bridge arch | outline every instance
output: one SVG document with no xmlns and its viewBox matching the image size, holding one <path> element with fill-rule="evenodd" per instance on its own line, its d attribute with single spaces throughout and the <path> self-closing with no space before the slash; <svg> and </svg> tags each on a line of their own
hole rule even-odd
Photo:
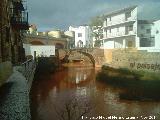
<svg viewBox="0 0 160 120">
<path fill-rule="evenodd" d="M 61 43 L 56 43 L 55 46 L 57 49 L 63 49 L 64 47 L 65 46 Z"/>
<path fill-rule="evenodd" d="M 94 57 L 90 54 L 86 52 L 81 51 L 77 51 L 88 57 L 91 61 L 93 65 L 94 68 L 95 66 L 95 62 L 96 64 Z"/>
<path fill-rule="evenodd" d="M 30 44 L 35 45 L 45 45 L 43 42 L 35 40 L 36 41 L 31 41 Z"/>
<path fill-rule="evenodd" d="M 71 49 L 73 50 L 69 50 L 65 51 L 65 54 L 69 56 L 74 54 L 71 53 L 74 52 L 78 52 L 74 55 L 77 55 L 77 53 L 82 54 L 88 58 L 89 58 L 89 59 L 92 64 L 94 68 L 96 63 L 96 62 L 93 55 L 89 53 L 83 51 L 79 49 Z"/>
</svg>

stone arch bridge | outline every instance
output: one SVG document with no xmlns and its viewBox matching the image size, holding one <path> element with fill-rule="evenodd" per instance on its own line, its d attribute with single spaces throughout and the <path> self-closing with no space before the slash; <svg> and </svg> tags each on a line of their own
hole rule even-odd
<svg viewBox="0 0 160 120">
<path fill-rule="evenodd" d="M 86 49 L 82 48 L 84 49 L 78 49 L 64 50 L 60 49 L 62 50 L 59 50 L 59 56 L 61 60 L 62 58 L 63 60 L 64 56 L 68 55 L 70 57 L 68 58 L 72 60 L 77 59 L 75 60 L 79 59 L 79 60 L 81 59 L 87 61 L 93 65 L 93 67 L 101 67 L 105 62 L 104 51 L 105 50 L 96 48 L 90 49 Z"/>
</svg>

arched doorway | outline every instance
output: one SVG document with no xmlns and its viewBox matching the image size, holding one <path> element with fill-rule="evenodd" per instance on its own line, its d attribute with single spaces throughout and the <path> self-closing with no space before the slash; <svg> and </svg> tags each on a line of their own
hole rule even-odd
<svg viewBox="0 0 160 120">
<path fill-rule="evenodd" d="M 77 43 L 77 47 L 79 48 L 83 47 L 83 43 L 80 39 Z"/>
</svg>

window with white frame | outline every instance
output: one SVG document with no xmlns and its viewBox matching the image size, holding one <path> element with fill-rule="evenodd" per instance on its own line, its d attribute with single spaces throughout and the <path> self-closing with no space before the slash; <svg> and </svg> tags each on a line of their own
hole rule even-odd
<svg viewBox="0 0 160 120">
<path fill-rule="evenodd" d="M 128 28 L 129 31 L 133 31 L 133 25 L 130 25 Z"/>
</svg>

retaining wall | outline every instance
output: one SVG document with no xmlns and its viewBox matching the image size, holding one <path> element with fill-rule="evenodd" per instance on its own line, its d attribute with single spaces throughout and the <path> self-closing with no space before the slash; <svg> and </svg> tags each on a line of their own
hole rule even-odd
<svg viewBox="0 0 160 120">
<path fill-rule="evenodd" d="M 122 50 L 118 49 L 120 50 L 113 50 L 112 53 L 112 61 L 110 63 L 111 66 L 117 68 L 126 68 L 138 70 L 152 71 L 156 72 L 160 72 L 160 53 L 158 52 L 149 52 L 145 51 L 131 50 Z"/>
</svg>

